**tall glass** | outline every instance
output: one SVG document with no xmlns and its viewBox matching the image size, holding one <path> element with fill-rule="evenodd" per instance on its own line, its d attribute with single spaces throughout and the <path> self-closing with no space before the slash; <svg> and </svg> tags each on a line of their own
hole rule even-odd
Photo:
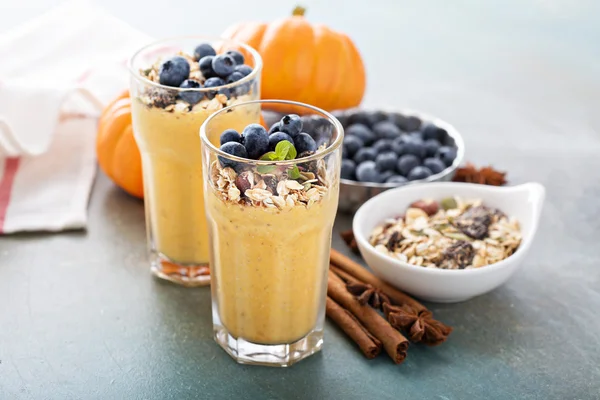
<svg viewBox="0 0 600 400">
<path fill-rule="evenodd" d="M 259 98 L 260 80 L 262 61 L 257 52 L 248 46 L 229 40 L 201 37 L 184 37 L 155 42 L 139 50 L 130 61 L 130 89 L 132 101 L 131 109 L 134 135 L 141 153 L 142 160 L 148 243 L 152 271 L 156 276 L 187 286 L 207 285 L 210 281 L 209 264 L 209 243 L 204 201 L 202 175 L 202 162 L 198 132 L 202 123 L 214 112 L 234 104 Z M 193 89 L 182 89 L 162 85 L 158 82 L 157 71 L 161 62 L 182 52 L 192 56 L 195 47 L 202 43 L 210 43 L 219 54 L 229 50 L 239 50 L 245 57 L 245 63 L 253 68 L 252 72 L 237 82 L 217 87 Z M 257 116 L 234 112 L 229 113 L 219 120 L 223 127 L 240 127 L 256 121 Z M 190 56 L 184 55 L 190 66 L 190 78 L 199 82 L 204 81 L 197 62 Z"/>
<path fill-rule="evenodd" d="M 337 210 L 343 129 L 340 123 L 327 112 L 305 104 L 274 100 L 262 100 L 234 105 L 211 115 L 201 127 L 201 135 L 205 182 L 205 202 L 211 243 L 212 307 L 215 340 L 238 362 L 274 366 L 288 366 L 320 350 L 322 345 L 328 268 L 332 229 Z M 312 155 L 289 161 L 257 161 L 232 156 L 218 149 L 218 137 L 225 128 L 234 128 L 240 132 L 239 126 L 227 123 L 228 113 L 254 114 L 261 105 L 263 109 L 289 110 L 303 115 L 304 131 L 310 134 L 321 147 Z"/>
</svg>

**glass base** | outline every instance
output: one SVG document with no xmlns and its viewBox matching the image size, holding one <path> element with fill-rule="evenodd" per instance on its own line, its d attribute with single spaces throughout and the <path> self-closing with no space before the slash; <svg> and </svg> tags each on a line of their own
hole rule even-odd
<svg viewBox="0 0 600 400">
<path fill-rule="evenodd" d="M 151 254 L 151 272 L 157 277 L 183 286 L 190 287 L 206 286 L 210 284 L 210 271 L 207 263 L 201 264 L 181 264 L 172 261 L 160 253 L 156 254 Z"/>
<path fill-rule="evenodd" d="M 225 327 L 215 327 L 214 336 L 216 342 L 235 360 L 241 364 L 245 364 L 278 367 L 287 367 L 310 356 L 321 350 L 323 343 L 323 330 L 314 330 L 296 342 L 289 344 L 265 345 L 248 342 L 243 339 L 237 339 L 230 335 Z"/>
</svg>

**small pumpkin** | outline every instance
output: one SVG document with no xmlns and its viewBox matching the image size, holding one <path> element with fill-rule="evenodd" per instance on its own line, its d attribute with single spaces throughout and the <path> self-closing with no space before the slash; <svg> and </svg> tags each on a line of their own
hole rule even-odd
<svg viewBox="0 0 600 400">
<path fill-rule="evenodd" d="M 96 150 L 99 166 L 112 181 L 128 193 L 139 198 L 143 198 L 143 178 L 140 152 L 133 135 L 131 111 L 131 99 L 128 91 L 124 91 L 108 105 L 103 111 L 99 121 L 96 143 Z M 259 123 L 268 129 L 261 112 Z"/>
<path fill-rule="evenodd" d="M 128 91 L 124 91 L 105 108 L 100 118 L 98 129 L 96 144 L 97 159 L 100 167 L 111 180 L 128 193 L 139 198 L 143 198 L 143 186 L 142 169 L 140 153 L 133 135 L 131 115 L 131 100 Z"/>
<path fill-rule="evenodd" d="M 344 109 L 358 106 L 363 98 L 366 84 L 365 70 L 361 56 L 353 42 L 347 35 L 333 30 L 322 24 L 312 24 L 304 18 L 305 8 L 295 7 L 292 16 L 269 23 L 247 22 L 229 27 L 224 33 L 224 37 L 243 42 L 256 49 L 262 57 L 264 65 L 261 81 L 261 96 L 265 99 L 282 99 L 303 102 L 328 110 Z"/>
</svg>

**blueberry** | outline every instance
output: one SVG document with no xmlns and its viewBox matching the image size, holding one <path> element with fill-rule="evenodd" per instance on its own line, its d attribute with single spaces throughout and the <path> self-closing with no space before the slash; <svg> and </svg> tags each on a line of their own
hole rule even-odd
<svg viewBox="0 0 600 400">
<path fill-rule="evenodd" d="M 406 154 L 405 138 L 406 137 L 402 136 L 393 140 L 391 146 L 393 151 L 399 156 Z"/>
<path fill-rule="evenodd" d="M 197 61 L 201 60 L 203 57 L 210 56 L 214 56 L 216 55 L 216 51 L 214 49 L 211 45 L 207 43 L 204 43 L 197 46 L 194 51 L 194 59 Z"/>
<path fill-rule="evenodd" d="M 217 77 L 213 77 L 206 80 L 204 84 L 204 88 L 209 88 L 223 86 L 225 83 L 222 79 Z M 215 97 L 216 93 L 223 94 L 228 97 L 230 96 L 230 89 L 228 88 L 222 88 L 217 91 L 212 91 L 206 92 L 206 96 L 208 99 L 212 99 Z"/>
<path fill-rule="evenodd" d="M 243 158 L 248 158 L 247 150 L 243 145 L 237 142 L 227 142 L 220 147 L 221 150 L 228 154 Z M 219 161 L 223 167 L 230 167 L 235 168 L 237 164 L 235 161 L 227 159 L 224 157 L 219 157 Z"/>
<path fill-rule="evenodd" d="M 423 137 L 422 133 L 419 131 L 414 131 L 412 132 L 411 132 L 407 135 L 411 138 L 414 138 L 415 140 L 422 141 L 424 140 Z"/>
<path fill-rule="evenodd" d="M 393 175 L 390 177 L 385 181 L 386 183 L 403 184 L 407 183 L 408 181 L 404 176 L 398 175 Z"/>
<path fill-rule="evenodd" d="M 219 78 L 215 77 L 213 78 L 208 78 L 204 83 L 204 87 L 207 88 L 223 86 L 225 83 L 224 79 Z M 227 88 L 223 88 L 219 89 L 218 93 L 223 94 L 228 97 L 231 93 L 231 89 Z M 215 96 L 216 92 L 215 91 L 211 91 L 206 93 L 206 97 L 209 99 L 213 99 Z"/>
<path fill-rule="evenodd" d="M 375 160 L 378 170 L 383 171 L 393 171 L 395 168 L 398 161 L 398 155 L 392 151 L 381 153 L 377 156 Z"/>
<path fill-rule="evenodd" d="M 222 86 L 226 83 L 221 78 L 217 77 L 213 77 L 208 79 L 205 81 L 205 88 L 210 88 L 215 87 Z"/>
<path fill-rule="evenodd" d="M 236 63 L 234 59 L 230 55 L 224 54 L 220 54 L 222 55 L 215 56 L 212 61 L 212 68 L 218 77 L 224 78 L 231 74 L 234 70 Z"/>
<path fill-rule="evenodd" d="M 179 97 L 191 105 L 194 105 L 200 101 L 204 97 L 204 93 L 200 91 L 195 91 L 189 90 L 191 91 L 183 91 L 179 93 Z M 194 80 L 186 79 L 180 86 L 180 88 L 185 89 L 198 89 L 202 87 L 200 83 Z"/>
<path fill-rule="evenodd" d="M 424 143 L 426 155 L 428 157 L 434 157 L 441 145 L 439 141 L 435 139 L 427 139 Z"/>
<path fill-rule="evenodd" d="M 281 141 L 282 141 L 286 140 L 292 144 L 294 144 L 293 140 L 290 136 L 283 132 L 276 132 L 269 136 L 268 140 L 269 144 L 269 151 L 274 151 L 277 144 Z"/>
<path fill-rule="evenodd" d="M 412 154 L 407 154 L 401 156 L 398 161 L 396 166 L 396 170 L 403 176 L 407 176 L 410 171 L 414 168 L 420 164 L 419 158 Z"/>
<path fill-rule="evenodd" d="M 393 150 L 392 145 L 392 141 L 388 139 L 379 139 L 371 146 L 379 153 L 381 153 Z"/>
<path fill-rule="evenodd" d="M 232 72 L 225 80 L 225 82 L 228 84 L 236 82 L 245 77 L 239 72 Z"/>
<path fill-rule="evenodd" d="M 412 154 L 420 158 L 424 158 L 426 153 L 426 149 L 423 141 L 414 137 L 408 137 L 405 141 L 404 146 L 404 150 L 405 154 Z"/>
<path fill-rule="evenodd" d="M 236 50 L 230 50 L 225 53 L 225 54 L 230 56 L 233 58 L 237 65 L 244 65 L 245 60 L 243 54 L 240 52 Z"/>
<path fill-rule="evenodd" d="M 349 158 L 353 157 L 359 149 L 361 149 L 364 145 L 364 144 L 360 138 L 353 136 L 345 136 L 343 140 L 344 149 L 346 150 L 346 153 L 348 157 Z"/>
<path fill-rule="evenodd" d="M 269 145 L 269 137 L 267 132 L 264 127 L 258 124 L 250 124 L 243 130 L 242 135 L 244 142 L 249 158 L 254 159 L 258 159 L 268 151 Z"/>
<path fill-rule="evenodd" d="M 280 130 L 288 134 L 293 138 L 297 135 L 301 133 L 303 126 L 301 118 L 295 114 L 290 114 L 283 117 L 280 122 Z"/>
<path fill-rule="evenodd" d="M 348 123 L 349 117 L 346 111 L 340 110 L 335 110 L 337 111 L 332 111 L 331 113 L 342 125 L 343 127 L 348 126 Z"/>
<path fill-rule="evenodd" d="M 344 179 L 354 180 L 356 179 L 355 174 L 356 165 L 354 161 L 347 159 L 343 159 L 341 165 L 341 178 Z"/>
<path fill-rule="evenodd" d="M 239 133 L 235 130 L 233 129 L 227 129 L 221 134 L 220 139 L 220 144 L 222 145 L 226 143 L 233 142 L 241 143 L 241 137 Z"/>
<path fill-rule="evenodd" d="M 444 170 L 446 166 L 443 161 L 437 158 L 428 158 L 424 160 L 423 165 L 431 170 L 433 174 L 435 174 L 439 173 Z"/>
<path fill-rule="evenodd" d="M 207 79 L 217 76 L 212 67 L 212 63 L 214 58 L 214 56 L 210 55 L 208 56 L 202 57 L 199 62 L 199 68 L 204 78 Z"/>
<path fill-rule="evenodd" d="M 368 113 L 364 111 L 359 111 L 353 113 L 349 115 L 347 119 L 347 123 L 348 125 L 357 124 L 362 124 L 368 126 L 370 126 L 371 122 L 371 120 Z"/>
<path fill-rule="evenodd" d="M 380 172 L 380 182 L 385 182 L 391 177 L 395 175 L 395 172 L 390 170 L 386 170 L 388 171 L 384 171 Z"/>
<path fill-rule="evenodd" d="M 376 139 L 375 135 L 366 125 L 360 124 L 354 124 L 349 126 L 346 130 L 346 134 L 350 136 L 355 136 L 360 138 L 366 146 L 371 145 Z"/>
<path fill-rule="evenodd" d="M 410 132 L 415 131 L 420 129 L 422 122 L 418 117 L 410 116 L 406 116 L 402 114 L 397 113 L 390 115 L 390 120 L 400 129 L 406 132 Z"/>
<path fill-rule="evenodd" d="M 383 121 L 378 123 L 373 127 L 373 131 L 378 138 L 392 139 L 392 140 L 400 136 L 402 132 L 396 125 L 389 121 Z"/>
<path fill-rule="evenodd" d="M 190 66 L 188 62 L 185 58 L 179 56 L 175 56 L 163 62 L 160 67 L 159 72 L 159 83 L 163 85 L 174 87 L 178 87 L 188 78 L 190 71 Z"/>
<path fill-rule="evenodd" d="M 276 132 L 280 132 L 280 122 L 277 122 L 273 124 L 268 131 L 269 136 L 270 135 Z"/>
<path fill-rule="evenodd" d="M 303 126 L 303 130 L 311 135 L 315 141 L 318 147 L 324 144 L 329 145 L 333 137 L 334 127 L 329 120 L 320 116 L 315 115 L 311 116 L 306 116 L 302 117 Z"/>
<path fill-rule="evenodd" d="M 450 166 L 454 161 L 457 155 L 457 149 L 449 146 L 443 146 L 438 149 L 437 155 L 435 156 L 439 158 L 448 166 Z"/>
<path fill-rule="evenodd" d="M 293 139 L 297 154 L 301 154 L 305 152 L 314 152 L 318 149 L 315 141 L 309 134 L 305 133 L 301 133 L 294 137 Z"/>
<path fill-rule="evenodd" d="M 365 182 L 369 182 L 380 183 L 382 182 L 382 178 L 379 172 L 376 168 L 375 161 L 364 161 L 357 166 L 356 171 L 356 176 L 358 181 Z"/>
<path fill-rule="evenodd" d="M 248 76 L 253 70 L 250 66 L 246 65 L 236 65 L 236 68 L 235 66 L 234 71 L 238 72 L 245 76 Z"/>
<path fill-rule="evenodd" d="M 434 139 L 440 142 L 444 141 L 447 136 L 447 131 L 444 129 L 437 126 L 433 124 L 428 124 L 421 128 L 424 140 L 430 139 Z"/>
<path fill-rule="evenodd" d="M 369 126 L 373 126 L 378 123 L 382 121 L 384 121 L 388 119 L 388 115 L 386 112 L 380 111 L 378 111 L 368 112 Z"/>
<path fill-rule="evenodd" d="M 424 166 L 417 166 L 411 170 L 407 176 L 408 180 L 411 181 L 424 179 L 432 175 L 432 171 L 428 168 Z"/>
<path fill-rule="evenodd" d="M 354 156 L 354 161 L 358 164 L 368 160 L 373 161 L 376 159 L 377 155 L 378 155 L 376 150 L 372 148 L 367 147 L 363 147 L 358 150 Z"/>
</svg>

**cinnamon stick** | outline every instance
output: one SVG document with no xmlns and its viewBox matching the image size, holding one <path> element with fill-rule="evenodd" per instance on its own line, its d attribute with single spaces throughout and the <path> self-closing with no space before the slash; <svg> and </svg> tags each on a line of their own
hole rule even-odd
<svg viewBox="0 0 600 400">
<path fill-rule="evenodd" d="M 384 307 L 384 313 L 392 326 L 407 333 L 412 341 L 416 343 L 421 342 L 429 346 L 436 346 L 446 341 L 453 328 L 434 319 L 432 313 L 421 303 L 376 277 L 360 265 L 335 250 L 331 248 L 331 263 L 330 270 L 337 274 L 349 284 L 366 283 L 380 290 L 391 300 L 394 306 Z"/>
<path fill-rule="evenodd" d="M 331 249 L 330 257 L 331 263 L 354 278 L 364 283 L 368 283 L 384 292 L 395 304 L 402 305 L 406 304 L 413 308 L 416 312 L 427 310 L 427 308 L 419 302 L 380 279 L 359 264 L 335 250 L 336 249 Z"/>
<path fill-rule="evenodd" d="M 362 352 L 368 359 L 372 359 L 379 355 L 381 351 L 382 345 L 380 341 L 368 332 L 366 328 L 358 321 L 354 315 L 347 310 L 343 308 L 327 295 L 326 304 L 326 315 L 338 325 L 359 347 Z"/>
<path fill-rule="evenodd" d="M 384 349 L 396 364 L 402 363 L 406 357 L 408 345 L 408 340 L 376 311 L 367 305 L 362 306 L 354 296 L 347 291 L 345 284 L 342 280 L 331 271 L 328 271 L 328 295 L 343 307 L 351 312 L 365 327 L 374 336 L 381 341 Z"/>
</svg>

